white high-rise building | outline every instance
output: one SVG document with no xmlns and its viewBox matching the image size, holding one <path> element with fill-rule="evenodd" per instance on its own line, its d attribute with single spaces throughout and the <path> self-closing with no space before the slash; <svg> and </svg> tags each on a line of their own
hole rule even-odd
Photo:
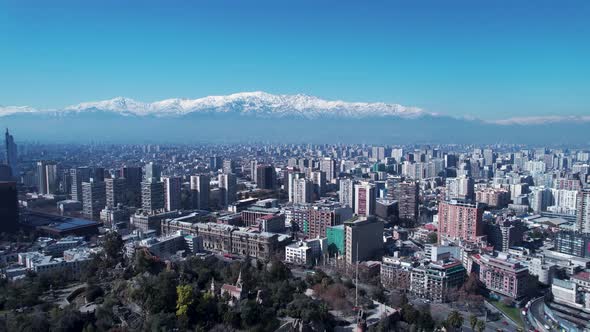
<svg viewBox="0 0 590 332">
<path fill-rule="evenodd" d="M 403 153 L 403 149 L 401 148 L 394 148 L 391 153 L 391 157 L 394 158 L 397 163 L 399 163 L 402 161 Z"/>
<path fill-rule="evenodd" d="M 354 191 L 355 180 L 346 178 L 348 179 L 341 179 L 339 189 L 339 201 L 342 205 L 350 207 L 354 210 L 355 196 L 354 197 L 355 189 Z"/>
<path fill-rule="evenodd" d="M 293 198 L 292 202 L 295 204 L 299 204 L 312 203 L 313 199 L 313 182 L 304 178 L 299 178 L 293 181 Z"/>
<path fill-rule="evenodd" d="M 474 182 L 472 178 L 465 176 L 453 178 L 446 178 L 445 189 L 445 200 L 472 200 L 474 197 Z"/>
<path fill-rule="evenodd" d="M 288 184 L 287 182 L 288 188 L 288 201 L 293 203 L 294 199 L 294 182 L 299 179 L 305 178 L 305 174 L 303 173 L 289 173 L 288 176 Z"/>
<path fill-rule="evenodd" d="M 590 233 L 590 190 L 586 189 L 579 192 L 577 206 L 577 215 L 576 230 L 583 233 Z"/>
<path fill-rule="evenodd" d="M 322 171 L 326 174 L 326 178 L 328 182 L 331 182 L 337 175 L 336 173 L 337 169 L 336 162 L 334 159 L 330 158 L 325 158 L 320 161 L 320 171 Z"/>
</svg>

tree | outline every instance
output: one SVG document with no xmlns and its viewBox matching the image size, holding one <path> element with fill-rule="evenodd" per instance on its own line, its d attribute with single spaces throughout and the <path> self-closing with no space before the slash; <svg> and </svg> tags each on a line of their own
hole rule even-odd
<svg viewBox="0 0 590 332">
<path fill-rule="evenodd" d="M 436 324 L 430 313 L 430 309 L 422 313 L 418 322 L 418 327 L 425 331 L 433 331 Z"/>
<path fill-rule="evenodd" d="M 476 327 L 476 331 L 478 332 L 482 332 L 484 331 L 486 326 L 485 321 L 481 320 L 480 319 L 477 323 Z"/>
<path fill-rule="evenodd" d="M 106 256 L 106 260 L 113 265 L 114 265 L 121 260 L 123 252 L 124 243 L 121 237 L 118 233 L 114 232 L 108 232 L 105 236 L 103 247 L 104 248 L 104 252 Z"/>
<path fill-rule="evenodd" d="M 402 307 L 401 314 L 404 321 L 410 324 L 414 324 L 415 323 L 419 320 L 420 316 L 420 312 L 414 308 L 411 304 L 408 303 L 403 306 Z"/>
<path fill-rule="evenodd" d="M 446 320 L 449 327 L 456 328 L 460 328 L 463 324 L 464 319 L 463 318 L 461 314 L 457 311 L 453 310 L 449 315 Z"/>
<path fill-rule="evenodd" d="M 194 300 L 194 295 L 192 287 L 189 285 L 180 285 L 176 287 L 177 294 L 176 311 L 176 316 L 186 316 L 190 308 L 193 304 Z"/>
<path fill-rule="evenodd" d="M 430 232 L 427 236 L 427 243 L 433 244 L 437 243 L 438 239 L 438 236 L 436 232 Z"/>
<path fill-rule="evenodd" d="M 477 316 L 475 315 L 471 315 L 470 318 L 470 325 L 472 330 L 475 330 L 475 328 L 478 322 Z"/>
</svg>

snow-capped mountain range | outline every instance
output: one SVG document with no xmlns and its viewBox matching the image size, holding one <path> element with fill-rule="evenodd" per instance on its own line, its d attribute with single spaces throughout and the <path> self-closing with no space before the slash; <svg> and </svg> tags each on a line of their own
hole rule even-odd
<svg viewBox="0 0 590 332">
<path fill-rule="evenodd" d="M 83 114 L 95 112 L 103 112 L 126 116 L 180 117 L 191 114 L 223 114 L 267 118 L 294 118 L 307 119 L 330 118 L 356 119 L 367 118 L 389 118 L 418 119 L 424 117 L 451 118 L 437 113 L 429 112 L 420 108 L 396 104 L 359 102 L 331 101 L 312 96 L 301 94 L 292 95 L 280 94 L 272 94 L 260 91 L 254 92 L 244 92 L 221 96 L 211 96 L 195 99 L 185 99 L 177 98 L 151 102 L 142 102 L 129 98 L 121 97 L 100 101 L 85 102 L 60 109 L 44 109 L 25 106 L 0 106 L 0 117 L 23 114 L 39 114 L 63 116 L 70 114 Z M 562 123 L 590 123 L 590 115 L 550 115 L 546 116 L 512 117 L 504 119 L 482 120 L 469 116 L 457 118 L 461 120 L 506 126 L 517 125 L 538 125 Z"/>
<path fill-rule="evenodd" d="M 0 116 L 4 116 L 21 113 L 52 113 L 61 114 L 75 112 L 79 113 L 84 112 L 100 111 L 118 113 L 123 115 L 150 116 L 181 116 L 193 113 L 234 113 L 242 115 L 252 115 L 266 117 L 299 117 L 311 119 L 321 117 L 343 117 L 356 118 L 393 116 L 407 118 L 414 118 L 426 115 L 436 115 L 424 111 L 420 108 L 403 106 L 398 104 L 329 101 L 312 96 L 300 94 L 294 95 L 276 95 L 263 92 L 244 92 L 223 96 L 210 96 L 197 99 L 168 99 L 149 103 L 137 101 L 129 98 L 119 97 L 108 100 L 92 102 L 86 102 L 66 107 L 60 110 L 52 109 L 37 109 L 30 107 L 0 107 Z"/>
</svg>

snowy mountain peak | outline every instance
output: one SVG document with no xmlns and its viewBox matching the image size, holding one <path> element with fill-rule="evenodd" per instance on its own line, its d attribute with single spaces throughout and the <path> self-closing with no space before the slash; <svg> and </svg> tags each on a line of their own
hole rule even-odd
<svg viewBox="0 0 590 332">
<path fill-rule="evenodd" d="M 192 113 L 235 113 L 241 115 L 251 115 L 269 117 L 284 117 L 293 116 L 310 118 L 325 117 L 351 117 L 355 118 L 391 116 L 404 117 L 417 117 L 428 114 L 419 108 L 402 106 L 398 104 L 372 103 L 333 101 L 324 100 L 317 97 L 303 94 L 289 95 L 275 95 L 261 91 L 237 93 L 223 96 L 210 96 L 197 99 L 167 99 L 150 103 L 146 103 L 123 97 L 118 97 L 108 100 L 82 103 L 64 108 L 64 112 L 104 111 L 119 113 L 126 115 L 180 116 Z"/>
</svg>

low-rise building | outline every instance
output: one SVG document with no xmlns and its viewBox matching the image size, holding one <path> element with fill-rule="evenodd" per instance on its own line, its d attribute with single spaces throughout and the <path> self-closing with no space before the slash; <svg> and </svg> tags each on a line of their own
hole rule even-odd
<svg viewBox="0 0 590 332">
<path fill-rule="evenodd" d="M 410 282 L 410 292 L 415 296 L 440 303 L 448 301 L 449 294 L 455 291 L 463 284 L 466 275 L 466 271 L 460 260 L 454 259 L 446 259 L 435 262 L 431 262 L 411 269 Z"/>
<path fill-rule="evenodd" d="M 504 253 L 499 253 L 497 257 L 491 256 L 486 254 L 481 256 L 480 261 L 480 280 L 490 291 L 512 298 L 519 298 L 523 296 L 528 286 L 526 283 L 529 273 L 528 267 L 524 266 L 518 261 L 510 257 Z"/>
</svg>

